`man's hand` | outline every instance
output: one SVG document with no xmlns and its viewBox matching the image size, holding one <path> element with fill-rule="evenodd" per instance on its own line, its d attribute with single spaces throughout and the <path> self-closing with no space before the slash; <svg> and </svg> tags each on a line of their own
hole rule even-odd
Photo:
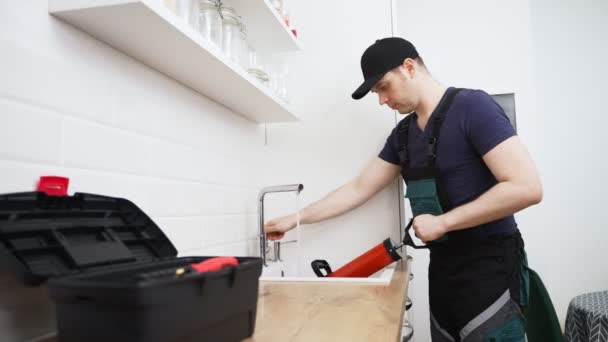
<svg viewBox="0 0 608 342">
<path fill-rule="evenodd" d="M 436 240 L 443 236 L 443 235 L 447 233 L 447 225 L 441 217 L 428 214 L 423 214 L 415 217 L 413 223 L 413 228 L 415 232 L 415 236 L 422 240 L 425 243 Z"/>
<path fill-rule="evenodd" d="M 297 223 L 297 219 L 295 214 L 289 215 L 273 219 L 267 222 L 264 227 L 264 230 L 269 240 L 279 240 L 283 238 L 286 232 L 294 228 Z"/>
</svg>

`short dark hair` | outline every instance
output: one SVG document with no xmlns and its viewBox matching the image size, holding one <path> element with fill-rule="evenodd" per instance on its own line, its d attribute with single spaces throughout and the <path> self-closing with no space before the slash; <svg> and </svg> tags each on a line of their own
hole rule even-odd
<svg viewBox="0 0 608 342">
<path fill-rule="evenodd" d="M 425 68 L 427 68 L 421 56 L 419 56 L 414 59 L 414 60 Z"/>
<path fill-rule="evenodd" d="M 427 67 L 422 58 L 423 57 L 417 56 L 419 57 L 413 58 L 414 62 L 418 63 L 421 67 L 422 66 L 428 73 L 429 71 Z M 392 69 L 390 70 L 392 71 L 396 71 L 400 66 L 400 65 L 396 67 Z"/>
</svg>

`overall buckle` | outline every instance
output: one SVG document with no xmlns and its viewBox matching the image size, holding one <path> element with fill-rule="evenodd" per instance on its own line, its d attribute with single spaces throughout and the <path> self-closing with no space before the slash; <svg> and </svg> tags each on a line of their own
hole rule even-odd
<svg viewBox="0 0 608 342">
<path fill-rule="evenodd" d="M 437 138 L 433 137 L 430 137 L 428 140 L 428 152 L 431 157 L 436 158 L 436 150 Z"/>
<path fill-rule="evenodd" d="M 401 164 L 403 164 L 407 162 L 408 156 L 407 149 L 404 147 L 398 151 L 398 153 L 399 159 Z"/>
</svg>

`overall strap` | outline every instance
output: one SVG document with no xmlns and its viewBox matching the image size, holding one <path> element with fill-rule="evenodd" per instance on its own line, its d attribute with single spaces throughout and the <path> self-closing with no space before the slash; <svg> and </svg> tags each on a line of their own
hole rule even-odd
<svg viewBox="0 0 608 342">
<path fill-rule="evenodd" d="M 409 159 L 407 145 L 408 147 L 409 128 L 411 120 L 412 115 L 410 114 L 405 118 L 398 123 L 396 130 L 398 141 L 398 152 L 401 168 L 405 170 L 409 169 Z"/>
<path fill-rule="evenodd" d="M 429 165 L 431 168 L 435 166 L 437 146 L 438 139 L 441 127 L 445 118 L 446 114 L 450 107 L 455 97 L 462 89 L 456 88 L 448 93 L 446 98 L 443 102 L 437 113 L 434 117 L 434 122 L 432 135 L 429 139 L 428 153 Z M 400 164 L 403 170 L 409 170 L 409 156 L 408 154 L 409 132 L 410 123 L 412 119 L 412 115 L 409 115 L 398 123 L 396 130 L 398 141 L 398 153 L 400 161 Z"/>
<path fill-rule="evenodd" d="M 454 90 L 448 93 L 446 98 L 443 102 L 438 110 L 437 114 L 433 118 L 433 128 L 431 136 L 428 141 L 428 167 L 434 167 L 436 161 L 437 145 L 440 132 L 442 125 L 445 120 L 446 115 L 456 95 L 463 89 L 459 88 L 455 88 Z"/>
</svg>

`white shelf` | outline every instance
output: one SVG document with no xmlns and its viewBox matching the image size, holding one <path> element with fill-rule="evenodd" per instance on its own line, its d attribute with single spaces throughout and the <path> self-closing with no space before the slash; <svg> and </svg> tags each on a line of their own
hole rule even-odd
<svg viewBox="0 0 608 342">
<path fill-rule="evenodd" d="M 298 40 L 287 26 L 282 18 L 271 5 L 268 0 L 233 0 L 231 2 L 236 10 L 244 19 L 247 29 L 247 36 L 248 40 L 255 49 L 260 51 L 291 52 L 301 50 L 301 46 Z"/>
<path fill-rule="evenodd" d="M 203 39 L 191 28 L 162 5 L 161 0 L 49 0 L 49 13 L 71 24 L 94 37 L 204 95 L 251 120 L 260 123 L 298 121 L 297 117 L 289 110 L 288 105 L 255 79 L 229 60 L 213 45 Z M 258 3 L 259 8 L 248 15 L 258 13 L 276 14 L 265 0 L 239 0 L 235 4 L 237 11 L 242 8 L 252 8 L 251 3 Z M 287 35 L 286 26 L 281 32 L 276 29 L 282 21 L 275 24 L 275 30 Z M 265 39 L 271 41 L 276 33 Z M 260 38 L 265 33 L 259 31 Z M 274 51 L 285 51 L 279 48 Z M 270 33 L 274 29 L 267 29 Z M 250 5 L 239 6 L 245 3 Z M 248 25 L 254 25 L 255 21 Z"/>
</svg>

